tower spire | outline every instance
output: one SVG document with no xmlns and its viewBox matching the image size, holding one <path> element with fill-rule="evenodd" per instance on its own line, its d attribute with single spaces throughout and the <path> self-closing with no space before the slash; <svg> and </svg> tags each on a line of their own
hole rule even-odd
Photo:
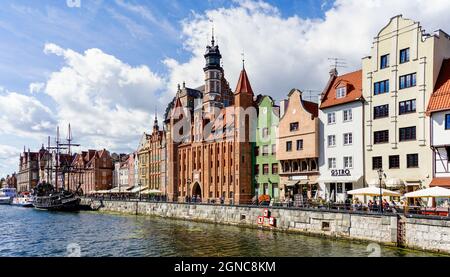
<svg viewBox="0 0 450 277">
<path fill-rule="evenodd" d="M 243 70 L 245 70 L 245 55 L 244 50 L 241 54 L 242 58 L 242 62 Z"/>
<path fill-rule="evenodd" d="M 212 20 L 209 21 L 212 23 L 212 36 L 211 45 L 214 46 L 215 46 L 215 34 L 214 21 Z"/>
</svg>

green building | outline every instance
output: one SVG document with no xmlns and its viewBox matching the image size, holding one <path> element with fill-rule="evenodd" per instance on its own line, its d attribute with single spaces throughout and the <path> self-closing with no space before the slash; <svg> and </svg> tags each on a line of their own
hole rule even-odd
<svg viewBox="0 0 450 277">
<path fill-rule="evenodd" d="M 279 120 L 279 114 L 280 110 L 278 106 L 276 106 L 273 100 L 270 96 L 261 96 L 257 103 L 258 107 L 258 119 L 256 131 L 257 132 L 256 136 L 255 153 L 256 158 L 255 165 L 255 196 L 268 195 L 273 199 L 279 199 L 279 177 L 278 173 L 280 168 L 278 160 L 276 158 L 276 145 L 277 131 Z"/>
</svg>

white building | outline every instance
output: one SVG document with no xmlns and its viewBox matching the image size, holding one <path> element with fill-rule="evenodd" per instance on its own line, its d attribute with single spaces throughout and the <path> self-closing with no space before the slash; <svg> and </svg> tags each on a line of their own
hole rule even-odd
<svg viewBox="0 0 450 277">
<path fill-rule="evenodd" d="M 446 59 L 443 63 L 441 69 L 433 94 L 430 99 L 427 112 L 431 120 L 431 147 L 433 151 L 433 180 L 430 186 L 437 186 L 450 188 L 450 163 L 449 159 L 450 155 L 450 59 Z"/>
<path fill-rule="evenodd" d="M 366 100 L 364 122 L 365 154 L 365 174 L 366 182 L 370 185 L 378 185 L 379 179 L 377 171 L 381 168 L 384 172 L 383 181 L 387 188 L 410 192 L 429 185 L 432 180 L 432 155 L 430 139 L 430 122 L 426 117 L 427 105 L 433 90 L 443 59 L 450 56 L 450 40 L 448 35 L 440 30 L 428 35 L 422 28 L 419 23 L 397 15 L 375 36 L 369 56 L 365 57 L 362 64 L 363 75 L 363 96 Z"/>
<path fill-rule="evenodd" d="M 320 125 L 319 148 L 320 146 L 319 169 L 320 173 L 319 184 L 319 196 L 323 199 L 330 200 L 334 202 L 344 202 L 347 197 L 347 191 L 363 187 L 364 183 L 364 161 L 363 150 L 364 146 L 363 133 L 363 128 L 364 108 L 362 94 L 362 72 L 361 70 L 340 76 L 337 76 L 337 71 L 333 69 L 330 73 L 330 79 L 324 91 L 321 96 L 321 101 L 319 111 Z"/>
</svg>

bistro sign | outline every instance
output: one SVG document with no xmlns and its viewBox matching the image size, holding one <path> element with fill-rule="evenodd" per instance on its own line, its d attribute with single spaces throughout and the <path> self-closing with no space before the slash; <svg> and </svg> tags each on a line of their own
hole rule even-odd
<svg viewBox="0 0 450 277">
<path fill-rule="evenodd" d="M 351 171 L 347 169 L 340 169 L 338 170 L 333 170 L 332 169 L 331 174 L 333 177 L 344 176 L 351 176 Z"/>
</svg>

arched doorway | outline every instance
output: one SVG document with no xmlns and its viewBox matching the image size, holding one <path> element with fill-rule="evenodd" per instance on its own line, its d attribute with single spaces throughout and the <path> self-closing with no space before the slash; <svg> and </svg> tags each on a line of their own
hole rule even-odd
<svg viewBox="0 0 450 277">
<path fill-rule="evenodd" d="M 202 200 L 202 193 L 200 184 L 197 182 L 196 182 L 193 187 L 192 190 L 192 200 L 195 202 L 201 202 Z"/>
</svg>

